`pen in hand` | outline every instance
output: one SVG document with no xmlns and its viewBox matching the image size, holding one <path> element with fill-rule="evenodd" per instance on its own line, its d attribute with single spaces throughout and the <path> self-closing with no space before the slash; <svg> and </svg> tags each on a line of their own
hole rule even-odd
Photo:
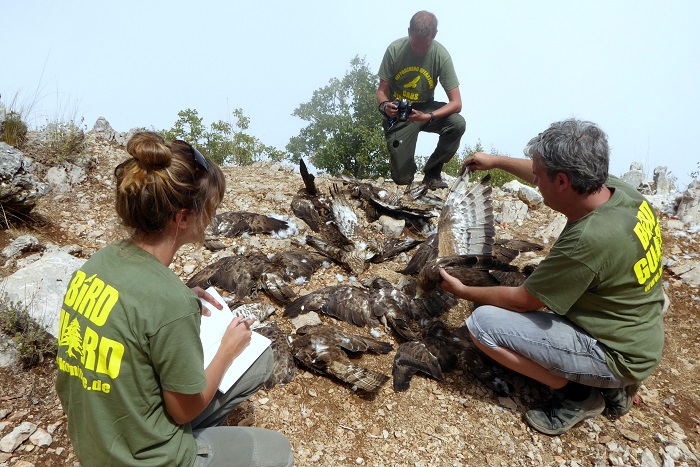
<svg viewBox="0 0 700 467">
<path fill-rule="evenodd" d="M 238 325 L 242 324 L 246 326 L 247 329 L 250 329 L 253 324 L 254 324 L 255 320 L 255 318 L 248 318 L 246 319 L 241 319 L 241 321 L 239 321 Z"/>
</svg>

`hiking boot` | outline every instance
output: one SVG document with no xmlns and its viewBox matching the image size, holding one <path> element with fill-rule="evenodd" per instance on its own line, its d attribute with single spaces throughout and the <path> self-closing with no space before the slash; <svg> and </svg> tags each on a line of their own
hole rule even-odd
<svg viewBox="0 0 700 467">
<path fill-rule="evenodd" d="M 604 415 L 613 420 L 617 419 L 629 412 L 634 403 L 636 395 L 641 383 L 637 383 L 621 388 L 601 388 L 600 391 L 605 401 L 605 406 Z"/>
<path fill-rule="evenodd" d="M 587 399 L 580 401 L 574 401 L 569 399 L 565 399 L 563 393 L 555 390 L 552 398 L 543 408 L 530 410 L 525 415 L 525 420 L 531 427 L 540 432 L 549 435 L 560 435 L 567 432 L 575 425 L 581 421 L 595 416 L 603 412 L 605 408 L 605 402 L 599 390 L 591 389 L 590 394 Z"/>
<path fill-rule="evenodd" d="M 439 177 L 431 177 L 425 176 L 422 183 L 428 186 L 429 190 L 433 191 L 437 189 L 448 188 L 448 184 Z"/>
</svg>

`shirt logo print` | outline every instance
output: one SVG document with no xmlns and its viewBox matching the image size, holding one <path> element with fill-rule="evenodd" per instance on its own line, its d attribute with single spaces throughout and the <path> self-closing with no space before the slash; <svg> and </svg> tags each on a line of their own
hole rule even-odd
<svg viewBox="0 0 700 467">
<path fill-rule="evenodd" d="M 420 75 L 418 76 L 410 82 L 404 85 L 404 88 L 409 89 L 413 89 L 417 88 L 417 85 L 421 77 Z"/>
</svg>

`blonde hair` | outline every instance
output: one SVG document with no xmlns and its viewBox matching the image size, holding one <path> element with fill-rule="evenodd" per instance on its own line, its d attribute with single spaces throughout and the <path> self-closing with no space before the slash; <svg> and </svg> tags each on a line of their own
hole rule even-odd
<svg viewBox="0 0 700 467">
<path fill-rule="evenodd" d="M 163 233 L 167 225 L 181 209 L 186 209 L 200 215 L 200 237 L 213 216 L 225 193 L 225 179 L 220 168 L 206 157 L 208 168 L 197 170 L 193 148 L 188 143 L 178 140 L 168 143 L 159 135 L 153 132 L 138 132 L 127 143 L 126 150 L 132 157 L 118 165 L 114 172 L 117 182 L 116 210 L 124 225 L 131 230 L 134 237 Z"/>
</svg>

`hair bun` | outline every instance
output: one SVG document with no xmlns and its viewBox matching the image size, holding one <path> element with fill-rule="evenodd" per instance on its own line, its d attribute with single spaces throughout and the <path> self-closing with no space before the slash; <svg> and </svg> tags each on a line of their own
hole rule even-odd
<svg viewBox="0 0 700 467">
<path fill-rule="evenodd" d="M 171 165 L 172 158 L 172 154 L 164 139 L 155 132 L 140 132 L 133 135 L 127 144 L 126 149 L 131 156 L 139 162 L 139 165 L 148 170 L 156 170 L 165 168 Z"/>
</svg>

